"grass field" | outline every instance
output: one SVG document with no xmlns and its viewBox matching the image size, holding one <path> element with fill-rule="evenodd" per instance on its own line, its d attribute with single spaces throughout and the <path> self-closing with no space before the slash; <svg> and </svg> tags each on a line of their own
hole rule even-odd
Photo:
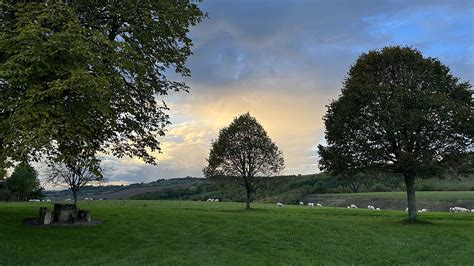
<svg viewBox="0 0 474 266">
<path fill-rule="evenodd" d="M 422 213 L 419 217 L 424 222 L 417 224 L 403 223 L 406 213 L 394 211 L 371 212 L 366 210 L 355 210 L 336 208 L 313 208 L 294 206 L 278 209 L 273 205 L 254 204 L 252 211 L 244 211 L 240 203 L 223 203 L 160 201 L 96 201 L 90 203 L 82 202 L 80 208 L 93 210 L 93 218 L 103 222 L 97 226 L 29 227 L 20 223 L 24 218 L 37 216 L 38 207 L 46 204 L 12 203 L 0 203 L 0 265 L 49 265 L 53 264 L 74 265 L 122 265 L 127 264 L 196 265 L 286 265 L 343 264 L 401 264 L 474 265 L 474 213 Z"/>
<path fill-rule="evenodd" d="M 365 209 L 369 204 L 374 206 L 379 207 L 383 210 L 395 210 L 402 211 L 406 209 L 406 192 L 371 192 L 369 193 L 349 193 L 327 194 L 319 194 L 309 196 L 309 200 L 315 202 L 319 202 L 326 206 L 332 206 L 343 207 L 353 204 Z M 434 211 L 447 212 L 450 207 L 458 206 L 470 209 L 474 209 L 474 191 L 420 191 L 416 193 L 416 205 L 418 209 L 427 209 L 430 211 Z"/>
<path fill-rule="evenodd" d="M 430 200 L 474 200 L 474 191 L 419 191 L 415 193 L 417 199 Z M 349 193 L 327 194 L 320 194 L 319 197 L 327 197 L 350 198 L 368 198 L 393 199 L 406 199 L 406 192 L 371 192 L 369 193 Z"/>
</svg>

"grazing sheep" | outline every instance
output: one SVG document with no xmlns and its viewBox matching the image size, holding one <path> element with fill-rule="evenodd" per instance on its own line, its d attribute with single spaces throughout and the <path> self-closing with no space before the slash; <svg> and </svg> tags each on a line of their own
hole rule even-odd
<svg viewBox="0 0 474 266">
<path fill-rule="evenodd" d="M 474 213 L 474 209 L 470 209 L 472 210 L 470 211 Z"/>
<path fill-rule="evenodd" d="M 380 211 L 381 209 L 380 208 L 376 208 L 376 211 Z"/>
<path fill-rule="evenodd" d="M 209 198 L 208 197 L 207 202 L 213 202 L 213 199 Z"/>
<path fill-rule="evenodd" d="M 352 207 L 348 206 L 346 207 L 350 209 Z"/>
<path fill-rule="evenodd" d="M 300 206 L 304 206 L 304 203 L 300 201 L 299 204 Z"/>
<path fill-rule="evenodd" d="M 41 200 L 37 199 L 30 199 L 29 202 L 41 202 Z"/>
<path fill-rule="evenodd" d="M 278 202 L 277 205 L 278 208 L 282 208 L 286 206 L 282 203 Z"/>
<path fill-rule="evenodd" d="M 214 199 L 214 202 L 219 202 L 219 199 Z"/>
<path fill-rule="evenodd" d="M 368 205 L 368 210 L 375 210 L 375 207 L 371 205 Z"/>
<path fill-rule="evenodd" d="M 460 207 L 452 207 L 451 209 L 450 207 L 450 212 L 470 212 L 470 210 L 466 208 Z"/>
<path fill-rule="evenodd" d="M 409 208 L 406 208 L 405 212 L 408 212 Z"/>
<path fill-rule="evenodd" d="M 352 204 L 351 203 L 350 208 L 354 209 L 358 209 L 358 208 L 355 204 Z"/>
<path fill-rule="evenodd" d="M 314 208 L 314 203 L 308 203 L 308 206 L 312 208 Z"/>
<path fill-rule="evenodd" d="M 316 205 L 317 207 L 321 207 L 323 206 L 319 203 L 317 203 Z"/>
</svg>

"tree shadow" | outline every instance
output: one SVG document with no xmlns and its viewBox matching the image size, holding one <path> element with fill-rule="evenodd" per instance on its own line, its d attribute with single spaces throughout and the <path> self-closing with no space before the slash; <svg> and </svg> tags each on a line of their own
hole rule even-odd
<svg viewBox="0 0 474 266">
<path fill-rule="evenodd" d="M 270 209 L 252 208 L 248 209 L 229 209 L 219 210 L 219 212 L 234 213 L 255 213 L 266 212 L 270 210 Z"/>
<path fill-rule="evenodd" d="M 407 219 L 404 219 L 397 222 L 398 224 L 407 225 L 415 225 L 413 226 L 420 225 L 429 225 L 431 226 L 438 225 L 432 221 L 430 221 L 422 219 L 418 219 L 415 221 L 411 221 Z"/>
</svg>

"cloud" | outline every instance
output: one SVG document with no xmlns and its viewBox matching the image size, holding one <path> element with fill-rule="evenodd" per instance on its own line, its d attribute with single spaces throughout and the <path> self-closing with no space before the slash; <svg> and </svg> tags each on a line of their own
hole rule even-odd
<svg viewBox="0 0 474 266">
<path fill-rule="evenodd" d="M 348 1 L 339 0 L 333 1 L 228 1 L 206 0 L 199 4 L 211 17 L 190 31 L 195 45 L 188 64 L 192 72 L 192 77 L 183 79 L 170 72 L 169 77 L 173 79 L 185 80 L 191 88 L 191 92 L 172 95 L 166 99 L 171 110 L 170 114 L 173 124 L 162 139 L 162 153 L 157 155 L 158 166 L 145 165 L 138 159 L 110 159 L 115 170 L 110 173 L 110 180 L 133 182 L 185 176 L 201 176 L 201 169 L 205 164 L 211 140 L 216 138 L 220 128 L 228 125 L 234 117 L 248 111 L 257 118 L 284 153 L 287 174 L 310 173 L 318 172 L 316 144 L 324 142 L 324 130 L 322 118 L 326 110 L 326 105 L 339 94 L 346 74 L 361 52 L 381 48 L 388 45 L 405 45 L 417 47 L 426 55 L 438 57 L 452 68 L 454 74 L 464 80 L 473 80 L 474 38 L 473 2 L 468 0 L 452 1 L 431 0 L 413 1 L 378 1 L 374 0 Z"/>
</svg>

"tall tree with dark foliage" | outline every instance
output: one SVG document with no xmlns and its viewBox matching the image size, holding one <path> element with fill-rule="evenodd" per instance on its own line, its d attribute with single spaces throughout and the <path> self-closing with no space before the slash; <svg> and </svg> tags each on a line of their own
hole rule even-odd
<svg viewBox="0 0 474 266">
<path fill-rule="evenodd" d="M 263 177 L 280 172 L 284 167 L 284 160 L 281 152 L 273 141 L 269 137 L 263 127 L 259 124 L 257 120 L 248 113 L 246 113 L 235 118 L 229 126 L 221 129 L 217 140 L 213 141 L 208 160 L 208 166 L 203 169 L 203 172 L 206 177 L 221 176 L 227 176 L 234 180 L 245 188 L 246 194 L 246 209 L 250 209 L 251 195 L 255 185 Z"/>
<path fill-rule="evenodd" d="M 473 90 L 468 82 L 462 82 L 451 74 L 450 69 L 436 58 L 424 57 L 421 52 L 413 48 L 396 46 L 375 50 L 362 54 L 350 69 L 339 98 L 330 103 L 325 118 L 327 146 L 319 145 L 320 168 L 335 173 L 364 170 L 377 170 L 390 171 L 403 175 L 406 184 L 409 221 L 416 221 L 415 189 L 414 182 L 416 177 L 460 166 L 472 169 L 472 162 L 468 162 L 468 151 L 473 148 L 474 120 Z"/>
<path fill-rule="evenodd" d="M 134 156 L 142 158 L 146 163 L 156 163 L 151 152 L 161 150 L 157 137 L 164 135 L 164 127 L 170 123 L 163 97 L 171 91 L 189 91 L 186 83 L 169 80 L 165 75 L 166 70 L 171 69 L 184 76 L 190 75 L 190 70 L 184 65 L 191 52 L 192 42 L 188 35 L 190 27 L 200 22 L 206 16 L 197 6 L 189 1 L 161 1 L 155 0 L 133 1 L 69 1 L 51 0 L 47 1 L 1 1 L 0 10 L 0 161 L 11 162 L 25 158 L 35 159 L 45 156 L 54 161 L 64 163 L 73 168 L 77 157 L 94 158 L 99 153 L 121 156 Z M 92 171 L 100 169 L 98 163 L 90 166 Z"/>
</svg>

